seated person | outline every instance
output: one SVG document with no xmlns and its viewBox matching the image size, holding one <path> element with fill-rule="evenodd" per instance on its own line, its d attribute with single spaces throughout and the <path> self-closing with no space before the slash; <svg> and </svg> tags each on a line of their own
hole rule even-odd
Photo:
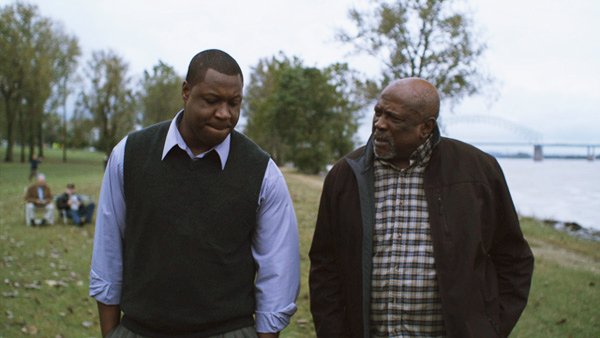
<svg viewBox="0 0 600 338">
<path fill-rule="evenodd" d="M 52 195 L 50 189 L 46 183 L 45 175 L 40 173 L 37 176 L 36 182 L 28 187 L 25 197 L 26 205 L 26 221 L 28 225 L 36 225 L 35 220 L 35 208 L 45 208 L 45 213 L 41 224 L 54 224 L 54 207 L 52 203 Z"/>
<path fill-rule="evenodd" d="M 67 217 L 71 219 L 75 225 L 79 225 L 80 226 L 91 222 L 95 206 L 88 196 L 75 193 L 75 185 L 72 183 L 67 184 L 65 192 L 58 197 L 56 202 L 58 210 L 66 210 Z"/>
</svg>

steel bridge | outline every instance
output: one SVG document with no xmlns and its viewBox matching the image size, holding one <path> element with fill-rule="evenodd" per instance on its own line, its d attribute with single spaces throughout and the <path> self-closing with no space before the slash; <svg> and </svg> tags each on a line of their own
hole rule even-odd
<svg viewBox="0 0 600 338">
<path fill-rule="evenodd" d="M 596 148 L 600 149 L 600 144 L 572 143 L 547 143 L 517 142 L 468 142 L 476 146 L 498 146 L 521 147 L 529 147 L 533 146 L 533 157 L 534 161 L 542 161 L 544 158 L 544 147 L 576 148 L 580 148 L 586 149 L 586 160 L 593 161 L 596 157 Z"/>
<path fill-rule="evenodd" d="M 506 142 L 489 142 L 485 141 L 477 142 L 468 142 L 476 146 L 533 147 L 533 157 L 534 161 L 542 161 L 544 158 L 544 148 L 550 147 L 571 148 L 581 148 L 586 149 L 586 157 L 589 161 L 593 161 L 596 157 L 596 148 L 600 149 L 600 144 L 583 143 L 549 142 L 546 143 L 542 141 L 543 137 L 540 133 L 536 131 L 500 117 L 488 115 L 453 115 L 445 115 L 441 122 L 442 128 L 447 125 L 459 124 L 464 123 L 470 124 L 477 123 L 489 125 L 511 131 L 512 133 L 525 141 L 515 142 L 510 141 Z"/>
</svg>

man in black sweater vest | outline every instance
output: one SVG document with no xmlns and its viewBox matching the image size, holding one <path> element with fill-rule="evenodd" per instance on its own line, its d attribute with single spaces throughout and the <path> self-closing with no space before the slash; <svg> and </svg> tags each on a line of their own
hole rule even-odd
<svg viewBox="0 0 600 338">
<path fill-rule="evenodd" d="M 103 337 L 275 337 L 288 323 L 296 308 L 295 302 L 299 286 L 299 261 L 296 219 L 287 187 L 281 173 L 267 154 L 249 139 L 234 130 L 239 118 L 244 78 L 238 64 L 230 55 L 218 50 L 206 50 L 192 58 L 182 89 L 184 108 L 174 118 L 128 135 L 114 148 L 108 163 L 100 196 L 90 280 L 90 293 L 98 302 L 101 329 Z"/>
</svg>

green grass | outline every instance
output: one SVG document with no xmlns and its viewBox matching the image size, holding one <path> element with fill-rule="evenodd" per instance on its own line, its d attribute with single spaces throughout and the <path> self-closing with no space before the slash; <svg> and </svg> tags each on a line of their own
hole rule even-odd
<svg viewBox="0 0 600 338">
<path fill-rule="evenodd" d="M 29 167 L 28 163 L 1 163 L 0 168 L 0 253 L 2 258 L 0 265 L 0 337 L 16 337 L 34 334 L 40 337 L 88 337 L 99 336 L 95 301 L 87 296 L 89 267 L 93 238 L 93 227 L 78 228 L 71 225 L 62 225 L 58 219 L 55 226 L 35 228 L 25 226 L 23 194 L 28 184 Z M 60 151 L 49 150 L 38 170 L 46 175 L 48 183 L 54 195 L 62 193 L 67 183 L 74 182 L 79 192 L 97 197 L 103 172 L 103 155 L 83 151 L 69 152 L 69 162 L 62 164 Z"/>
<path fill-rule="evenodd" d="M 89 267 L 93 238 L 93 225 L 79 228 L 59 223 L 51 227 L 33 228 L 24 226 L 23 193 L 28 183 L 29 168 L 27 163 L 0 164 L 0 290 L 0 337 L 17 337 L 35 333 L 39 337 L 99 337 L 99 332 L 95 301 L 87 296 Z M 577 239 L 556 231 L 532 219 L 523 219 L 523 230 L 534 251 L 536 264 L 529 304 L 511 337 L 533 338 L 568 337 L 600 337 L 600 243 Z M 321 178 L 284 171 L 295 206 L 299 226 L 302 272 L 302 285 L 298 301 L 298 311 L 288 328 L 282 333 L 282 337 L 314 337 L 309 305 L 307 280 L 309 263 L 307 254 L 312 236 L 321 185 Z M 69 162 L 62 164 L 60 151 L 48 150 L 39 171 L 46 174 L 48 183 L 55 194 L 61 193 L 68 182 L 75 182 L 79 191 L 97 198 L 103 172 L 103 154 L 80 151 L 69 152 Z"/>
<path fill-rule="evenodd" d="M 600 337 L 600 243 L 571 237 L 563 232 L 559 232 L 535 220 L 525 218 L 522 222 L 523 232 L 530 243 L 536 259 L 532 287 L 529 299 L 529 303 L 511 337 Z"/>
</svg>

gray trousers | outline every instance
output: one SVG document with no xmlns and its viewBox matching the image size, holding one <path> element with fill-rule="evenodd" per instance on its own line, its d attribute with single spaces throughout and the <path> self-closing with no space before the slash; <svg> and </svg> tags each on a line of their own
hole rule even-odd
<svg viewBox="0 0 600 338">
<path fill-rule="evenodd" d="M 217 335 L 208 338 L 257 338 L 256 329 L 252 326 L 253 327 L 248 327 Z M 106 338 L 150 338 L 145 336 L 139 335 L 133 332 L 126 328 L 122 324 L 110 331 Z"/>
<path fill-rule="evenodd" d="M 45 209 L 44 217 L 45 221 L 49 224 L 54 224 L 54 204 L 50 203 L 43 207 L 37 207 L 32 203 L 26 203 L 26 225 L 31 225 L 31 221 L 36 219 L 36 209 Z"/>
</svg>

